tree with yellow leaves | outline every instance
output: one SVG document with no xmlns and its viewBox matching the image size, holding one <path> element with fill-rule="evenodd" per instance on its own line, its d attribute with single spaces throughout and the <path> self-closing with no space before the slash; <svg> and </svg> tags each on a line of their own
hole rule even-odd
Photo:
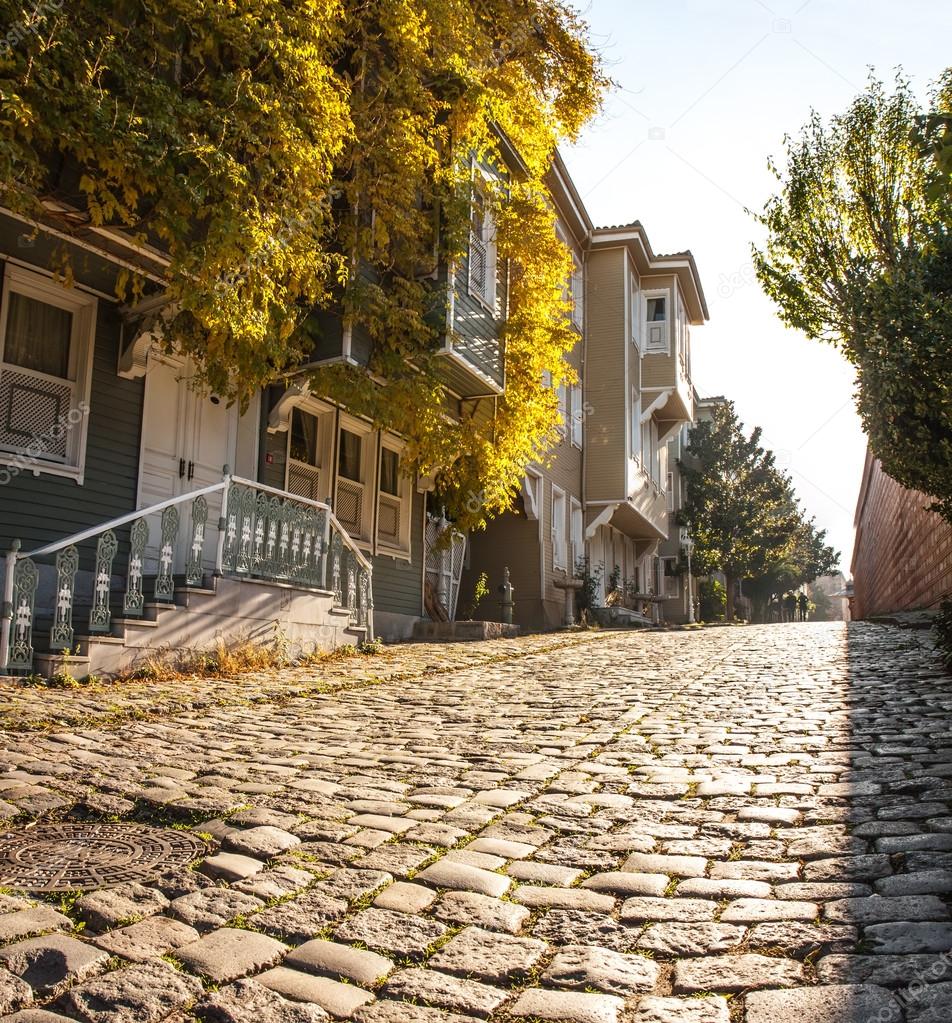
<svg viewBox="0 0 952 1023">
<path fill-rule="evenodd" d="M 119 230 L 168 253 L 167 307 L 176 311 L 167 336 L 196 360 L 210 388 L 242 403 L 263 386 L 290 378 L 313 348 L 313 311 L 331 309 L 366 332 L 373 341 L 369 370 L 334 367 L 315 372 L 312 387 L 407 438 L 408 469 L 439 472 L 441 492 L 470 525 L 506 507 L 527 463 L 543 458 L 556 433 L 557 402 L 541 380 L 548 371 L 556 384 L 572 375 L 562 356 L 576 341 L 564 315 L 569 256 L 557 238 L 543 179 L 559 140 L 574 138 L 597 108 L 606 81 L 577 14 L 560 0 L 240 0 L 77 0 L 71 3 L 0 0 L 0 23 L 13 27 L 0 44 L 0 202 L 20 213 L 36 217 L 53 202 L 79 212 L 89 225 Z M 433 272 L 460 259 L 468 237 L 471 158 L 503 168 L 506 144 L 522 159 L 519 174 L 506 176 L 489 196 L 498 226 L 498 254 L 510 264 L 510 314 L 504 328 L 507 389 L 486 421 L 449 419 L 435 363 L 440 331 L 432 315 L 440 299 Z M 119 293 L 140 294 L 143 281 L 120 275 Z M 465 496 L 482 494 L 479 511 L 466 511 Z"/>
</svg>

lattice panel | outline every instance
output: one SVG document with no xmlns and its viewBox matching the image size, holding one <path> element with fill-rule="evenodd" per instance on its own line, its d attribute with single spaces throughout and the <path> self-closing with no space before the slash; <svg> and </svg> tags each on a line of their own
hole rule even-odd
<svg viewBox="0 0 952 1023">
<path fill-rule="evenodd" d="M 337 482 L 337 505 L 335 513 L 339 521 L 351 531 L 359 532 L 362 518 L 363 489 L 361 485 L 342 479 Z"/>
<path fill-rule="evenodd" d="M 299 462 L 290 461 L 288 471 L 288 490 L 292 493 L 310 500 L 320 501 L 320 489 L 319 491 L 320 473 L 319 469 Z"/>
<path fill-rule="evenodd" d="M 400 539 L 401 515 L 401 503 L 397 500 L 381 495 L 378 517 L 378 532 L 384 538 L 394 543 L 399 543 Z"/>
<path fill-rule="evenodd" d="M 4 367 L 0 373 L 0 444 L 9 447 L 27 447 L 37 442 L 40 446 L 39 455 L 65 458 L 67 453 L 68 427 L 67 415 L 71 407 L 72 387 L 69 383 L 58 384 L 52 381 Z"/>
</svg>

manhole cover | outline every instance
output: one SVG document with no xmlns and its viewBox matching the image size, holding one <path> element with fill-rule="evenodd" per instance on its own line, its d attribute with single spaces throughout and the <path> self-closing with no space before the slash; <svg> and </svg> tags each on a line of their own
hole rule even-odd
<svg viewBox="0 0 952 1023">
<path fill-rule="evenodd" d="M 36 826 L 29 829 L 0 835 L 0 885 L 37 892 L 49 892 L 100 888 L 143 880 L 184 866 L 208 851 L 205 843 L 187 831 L 118 824 L 58 824 Z"/>
</svg>

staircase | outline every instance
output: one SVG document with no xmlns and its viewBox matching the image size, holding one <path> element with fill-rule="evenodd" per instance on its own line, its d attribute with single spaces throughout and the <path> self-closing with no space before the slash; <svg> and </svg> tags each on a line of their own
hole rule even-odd
<svg viewBox="0 0 952 1023">
<path fill-rule="evenodd" d="M 151 659 L 178 661 L 243 643 L 278 647 L 290 657 L 359 643 L 373 637 L 372 567 L 326 505 L 225 473 L 222 482 L 135 512 L 23 555 L 15 542 L 6 560 L 3 620 L 0 624 L 0 673 L 54 673 L 66 667 L 75 677 L 124 673 Z M 221 502 L 223 515 L 209 521 L 209 500 Z M 150 545 L 150 531 L 155 531 L 157 542 Z"/>
</svg>

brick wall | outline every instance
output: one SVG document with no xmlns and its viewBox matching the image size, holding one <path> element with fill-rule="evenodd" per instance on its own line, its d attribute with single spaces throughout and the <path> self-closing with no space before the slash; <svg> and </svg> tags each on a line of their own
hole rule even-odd
<svg viewBox="0 0 952 1023">
<path fill-rule="evenodd" d="M 882 471 L 879 461 L 868 453 L 856 515 L 856 537 L 852 565 L 855 595 L 851 609 L 854 618 L 905 610 L 934 607 L 944 596 L 952 596 L 952 527 L 937 515 L 927 510 L 930 500 L 926 495 L 903 487 Z"/>
</svg>

